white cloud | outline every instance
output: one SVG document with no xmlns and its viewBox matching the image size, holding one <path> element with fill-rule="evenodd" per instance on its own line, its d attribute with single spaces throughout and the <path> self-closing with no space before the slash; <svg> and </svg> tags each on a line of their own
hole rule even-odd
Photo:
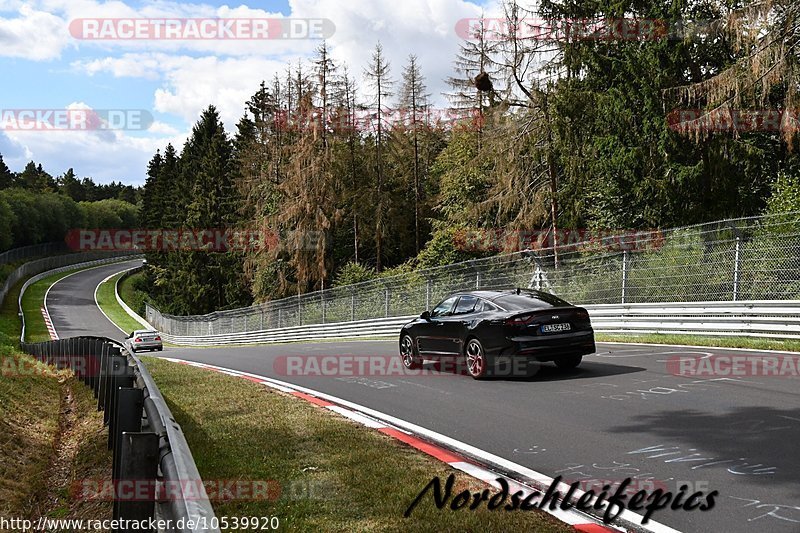
<svg viewBox="0 0 800 533">
<path fill-rule="evenodd" d="M 57 174 L 66 161 L 81 175 L 92 175 L 100 180 L 125 179 L 140 183 L 151 155 L 171 141 L 179 151 L 191 126 L 208 105 L 215 104 L 230 132 L 243 113 L 246 100 L 256 91 L 261 80 L 271 81 L 276 73 L 283 77 L 290 64 L 294 67 L 299 58 L 310 58 L 320 42 L 315 40 L 91 42 L 72 39 L 67 32 L 67 24 L 76 18 L 165 17 L 273 17 L 281 15 L 242 5 L 235 7 L 155 1 L 134 8 L 121 1 L 71 0 L 42 0 L 34 3 L 37 9 L 47 9 L 59 15 L 52 15 L 26 7 L 20 8 L 20 22 L 11 38 L 12 49 L 1 54 L 37 59 L 57 57 L 65 46 L 73 46 L 90 56 L 69 65 L 78 73 L 93 76 L 111 75 L 117 78 L 133 78 L 157 81 L 159 86 L 152 92 L 153 111 L 182 118 L 186 123 L 186 131 L 179 133 L 165 122 L 155 122 L 144 138 L 117 131 L 105 139 L 97 133 L 61 133 L 8 132 L 7 143 L 14 143 L 16 153 L 34 158 Z M 348 67 L 353 78 L 364 88 L 363 70 L 369 63 L 375 44 L 380 41 L 398 84 L 409 54 L 416 54 L 437 107 L 448 105 L 441 93 L 447 90 L 446 78 L 454 74 L 453 64 L 461 42 L 454 29 L 459 19 L 480 17 L 482 11 L 495 14 L 499 8 L 496 0 L 482 7 L 463 0 L 290 0 L 291 17 L 329 19 L 336 25 L 335 33 L 328 41 L 332 56 L 337 63 Z M 0 44 L 9 39 L 3 31 L 8 20 L 0 18 Z M 40 34 L 42 26 L 52 30 L 44 40 Z M 16 3 L 0 0 L 0 4 L 17 7 Z"/>
<path fill-rule="evenodd" d="M 28 161 L 33 160 L 42 164 L 46 171 L 58 176 L 72 166 L 78 176 L 92 177 L 96 182 L 105 183 L 115 180 L 139 186 L 144 183 L 147 164 L 157 149 L 163 149 L 170 141 L 179 149 L 185 141 L 186 135 L 172 135 L 158 138 L 146 137 L 136 137 L 120 131 L 14 131 L 0 132 L 0 151 L 11 171 L 20 171 Z M 6 144 L 16 146 L 16 152 L 4 151 Z M 8 141 L 3 143 L 3 137 Z"/>
<path fill-rule="evenodd" d="M 16 17 L 10 18 L 0 18 L 0 56 L 21 58 L 38 61 L 55 59 L 59 57 L 63 48 L 69 43 L 70 39 L 63 19 L 47 12 L 35 10 L 27 5 L 23 5 L 19 9 Z"/>
</svg>

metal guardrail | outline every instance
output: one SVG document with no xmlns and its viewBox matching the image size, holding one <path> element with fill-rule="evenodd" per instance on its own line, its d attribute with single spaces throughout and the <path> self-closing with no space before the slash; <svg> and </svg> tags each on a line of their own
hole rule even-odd
<svg viewBox="0 0 800 533">
<path fill-rule="evenodd" d="M 119 286 L 122 281 L 136 272 L 141 271 L 142 267 L 133 268 L 126 271 L 116 281 L 114 289 L 116 301 L 130 317 L 147 329 L 152 329 L 152 326 L 122 299 L 119 293 Z"/>
<path fill-rule="evenodd" d="M 527 287 L 548 291 L 574 303 L 583 305 L 665 303 L 676 302 L 800 300 L 800 213 L 785 213 L 780 215 L 727 220 L 689 227 L 612 236 L 546 249 L 532 249 L 407 273 L 272 301 L 244 308 L 216 312 L 200 316 L 171 316 L 147 305 L 145 319 L 163 333 L 177 337 L 238 336 L 242 334 L 316 324 L 341 323 L 412 315 L 428 309 L 449 292 L 464 290 Z M 474 235 L 464 234 L 461 245 L 466 249 L 486 250 L 498 245 L 497 233 L 477 230 Z"/>
<path fill-rule="evenodd" d="M 595 332 L 618 333 L 643 333 L 688 334 L 712 336 L 745 336 L 771 338 L 800 338 L 800 300 L 790 301 L 753 301 L 590 305 L 584 306 L 589 312 Z M 325 339 L 369 337 L 397 337 L 403 325 L 414 319 L 416 315 L 326 324 L 319 324 L 231 334 L 195 336 L 179 336 L 161 333 L 165 341 L 178 345 L 235 345 L 286 342 Z"/>
<path fill-rule="evenodd" d="M 84 259 L 84 262 L 67 262 L 58 268 L 50 269 L 44 271 L 40 271 L 25 281 L 20 290 L 18 298 L 18 310 L 21 323 L 21 329 L 20 342 L 25 342 L 26 325 L 22 305 L 22 299 L 27 289 L 34 283 L 51 275 L 75 269 L 118 262 L 134 258 L 142 254 L 138 252 L 123 252 L 115 253 L 112 257 L 108 257 L 108 252 L 99 252 L 105 258 L 92 261 L 85 260 L 97 255 L 98 252 L 86 252 L 88 255 L 80 254 L 76 254 L 68 256 L 60 256 L 54 259 L 70 258 L 71 259 Z M 42 266 L 50 264 L 48 260 L 43 260 L 39 261 L 34 261 L 21 266 L 14 274 L 21 270 L 30 271 L 36 271 Z M 30 268 L 25 268 L 29 265 L 34 265 Z M 25 277 L 21 276 L 17 281 Z"/>
<path fill-rule="evenodd" d="M 140 254 L 140 252 L 125 251 L 119 252 L 96 251 L 86 252 L 72 253 L 45 258 L 28 262 L 22 265 L 12 272 L 5 281 L 0 291 L 0 303 L 1 305 L 8 293 L 15 284 L 24 279 L 43 272 L 64 266 L 73 265 L 84 262 L 105 258 Z"/>
<path fill-rule="evenodd" d="M 114 491 L 113 518 L 139 521 L 153 518 L 170 523 L 169 533 L 218 532 L 217 521 L 192 455 L 183 433 L 146 368 L 138 358 L 115 340 L 102 337 L 76 337 L 40 343 L 21 343 L 21 350 L 48 364 L 73 370 L 78 378 L 93 390 L 100 410 L 104 411 L 104 423 L 109 429 L 108 445 L 113 454 L 112 473 Z"/>
</svg>

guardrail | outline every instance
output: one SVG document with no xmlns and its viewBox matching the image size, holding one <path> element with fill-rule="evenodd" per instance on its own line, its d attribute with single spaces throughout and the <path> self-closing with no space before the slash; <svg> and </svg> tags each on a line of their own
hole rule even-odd
<svg viewBox="0 0 800 533">
<path fill-rule="evenodd" d="M 90 261 L 79 262 L 73 263 L 69 262 L 60 267 L 39 272 L 28 279 L 26 281 L 21 288 L 18 298 L 18 310 L 21 323 L 21 329 L 20 342 L 25 342 L 26 325 L 22 305 L 22 301 L 24 294 L 28 287 L 34 283 L 51 275 L 70 270 L 75 269 L 118 262 L 134 258 L 142 254 L 138 252 L 125 252 L 115 253 L 112 257 L 108 257 L 108 252 L 98 252 L 106 258 Z M 34 270 L 38 269 L 40 261 L 33 261 L 35 262 L 27 263 L 18 269 L 14 273 L 30 265 L 37 263 L 30 270 Z M 98 253 L 96 252 L 88 252 L 90 258 Z M 48 264 L 46 260 L 42 260 L 42 265 Z M 76 256 L 63 256 L 74 258 Z M 84 261 L 88 256 L 83 256 Z"/>
<path fill-rule="evenodd" d="M 12 287 L 21 280 L 46 271 L 64 266 L 71 265 L 103 258 L 128 256 L 129 255 L 140 255 L 138 251 L 111 252 L 101 251 L 92 251 L 66 254 L 32 261 L 25 263 L 12 272 L 5 281 L 0 291 L 0 305 L 5 299 L 5 298 Z"/>
<path fill-rule="evenodd" d="M 148 371 L 138 358 L 115 340 L 102 337 L 75 337 L 40 343 L 20 343 L 23 351 L 48 364 L 73 370 L 78 378 L 93 390 L 98 402 L 98 409 L 104 411 L 104 423 L 109 429 L 108 445 L 112 453 L 113 518 L 139 521 L 154 518 L 172 525 L 163 531 L 181 533 L 218 532 L 217 521 L 192 455 L 179 424 L 175 420 Z M 96 495 L 84 494 L 88 498 Z"/>
<path fill-rule="evenodd" d="M 547 248 L 527 239 L 541 232 L 498 232 L 491 230 L 457 233 L 452 244 L 463 251 L 489 254 L 501 244 L 518 244 L 522 250 L 443 266 L 378 277 L 367 281 L 269 301 L 248 307 L 192 316 L 174 316 L 148 305 L 145 318 L 162 332 L 175 336 L 229 335 L 290 327 L 406 316 L 431 308 L 438 300 L 455 291 L 520 287 L 543 290 L 580 305 L 610 305 L 643 303 L 800 300 L 800 211 L 775 215 L 713 222 L 690 227 L 619 234 L 615 236 L 576 232 L 580 242 L 558 238 L 560 246 Z"/>
<path fill-rule="evenodd" d="M 800 301 L 759 301 L 623 304 L 589 305 L 584 306 L 589 312 L 595 332 L 618 333 L 643 333 L 688 334 L 714 336 L 740 336 L 786 338 L 800 338 Z M 161 333 L 165 341 L 178 345 L 217 345 L 252 344 L 342 338 L 373 337 L 397 337 L 403 325 L 414 319 L 416 314 L 398 317 L 302 326 L 230 334 L 195 336 L 179 336 Z"/>
</svg>

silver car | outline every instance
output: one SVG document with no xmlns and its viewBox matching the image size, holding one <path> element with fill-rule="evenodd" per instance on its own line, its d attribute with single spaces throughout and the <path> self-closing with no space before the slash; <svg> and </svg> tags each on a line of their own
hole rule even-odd
<svg viewBox="0 0 800 533">
<path fill-rule="evenodd" d="M 146 350 L 153 351 L 155 350 L 162 351 L 163 347 L 162 341 L 159 332 L 151 330 L 136 330 L 126 337 L 125 342 L 126 346 L 133 352 Z"/>
</svg>

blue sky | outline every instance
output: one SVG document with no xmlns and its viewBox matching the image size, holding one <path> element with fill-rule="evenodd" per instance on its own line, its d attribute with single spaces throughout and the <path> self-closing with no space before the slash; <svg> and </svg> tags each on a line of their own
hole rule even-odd
<svg viewBox="0 0 800 533">
<path fill-rule="evenodd" d="M 430 90 L 443 106 L 441 96 L 460 41 L 454 30 L 457 20 L 479 16 L 482 9 L 491 12 L 493 3 L 483 6 L 463 0 L 302 0 L 235 3 L 209 0 L 189 3 L 165 1 L 33 0 L 0 0 L 0 69 L 4 74 L 0 90 L 0 111 L 73 108 L 146 110 L 156 121 L 147 131 L 88 132 L 84 131 L 17 131 L 0 122 L 0 152 L 9 168 L 18 172 L 31 158 L 57 176 L 72 166 L 78 176 L 90 176 L 101 183 L 116 180 L 138 185 L 144 182 L 146 164 L 155 151 L 170 142 L 180 148 L 200 111 L 212 103 L 220 110 L 227 128 L 232 129 L 241 114 L 245 100 L 256 90 L 259 82 L 312 55 L 319 41 L 309 39 L 253 41 L 114 41 L 96 42 L 75 39 L 69 32 L 70 21 L 82 18 L 269 18 L 284 17 L 329 19 L 337 29 L 328 42 L 335 60 L 348 65 L 359 78 L 376 42 L 381 41 L 398 79 L 409 54 L 418 54 Z"/>
</svg>

